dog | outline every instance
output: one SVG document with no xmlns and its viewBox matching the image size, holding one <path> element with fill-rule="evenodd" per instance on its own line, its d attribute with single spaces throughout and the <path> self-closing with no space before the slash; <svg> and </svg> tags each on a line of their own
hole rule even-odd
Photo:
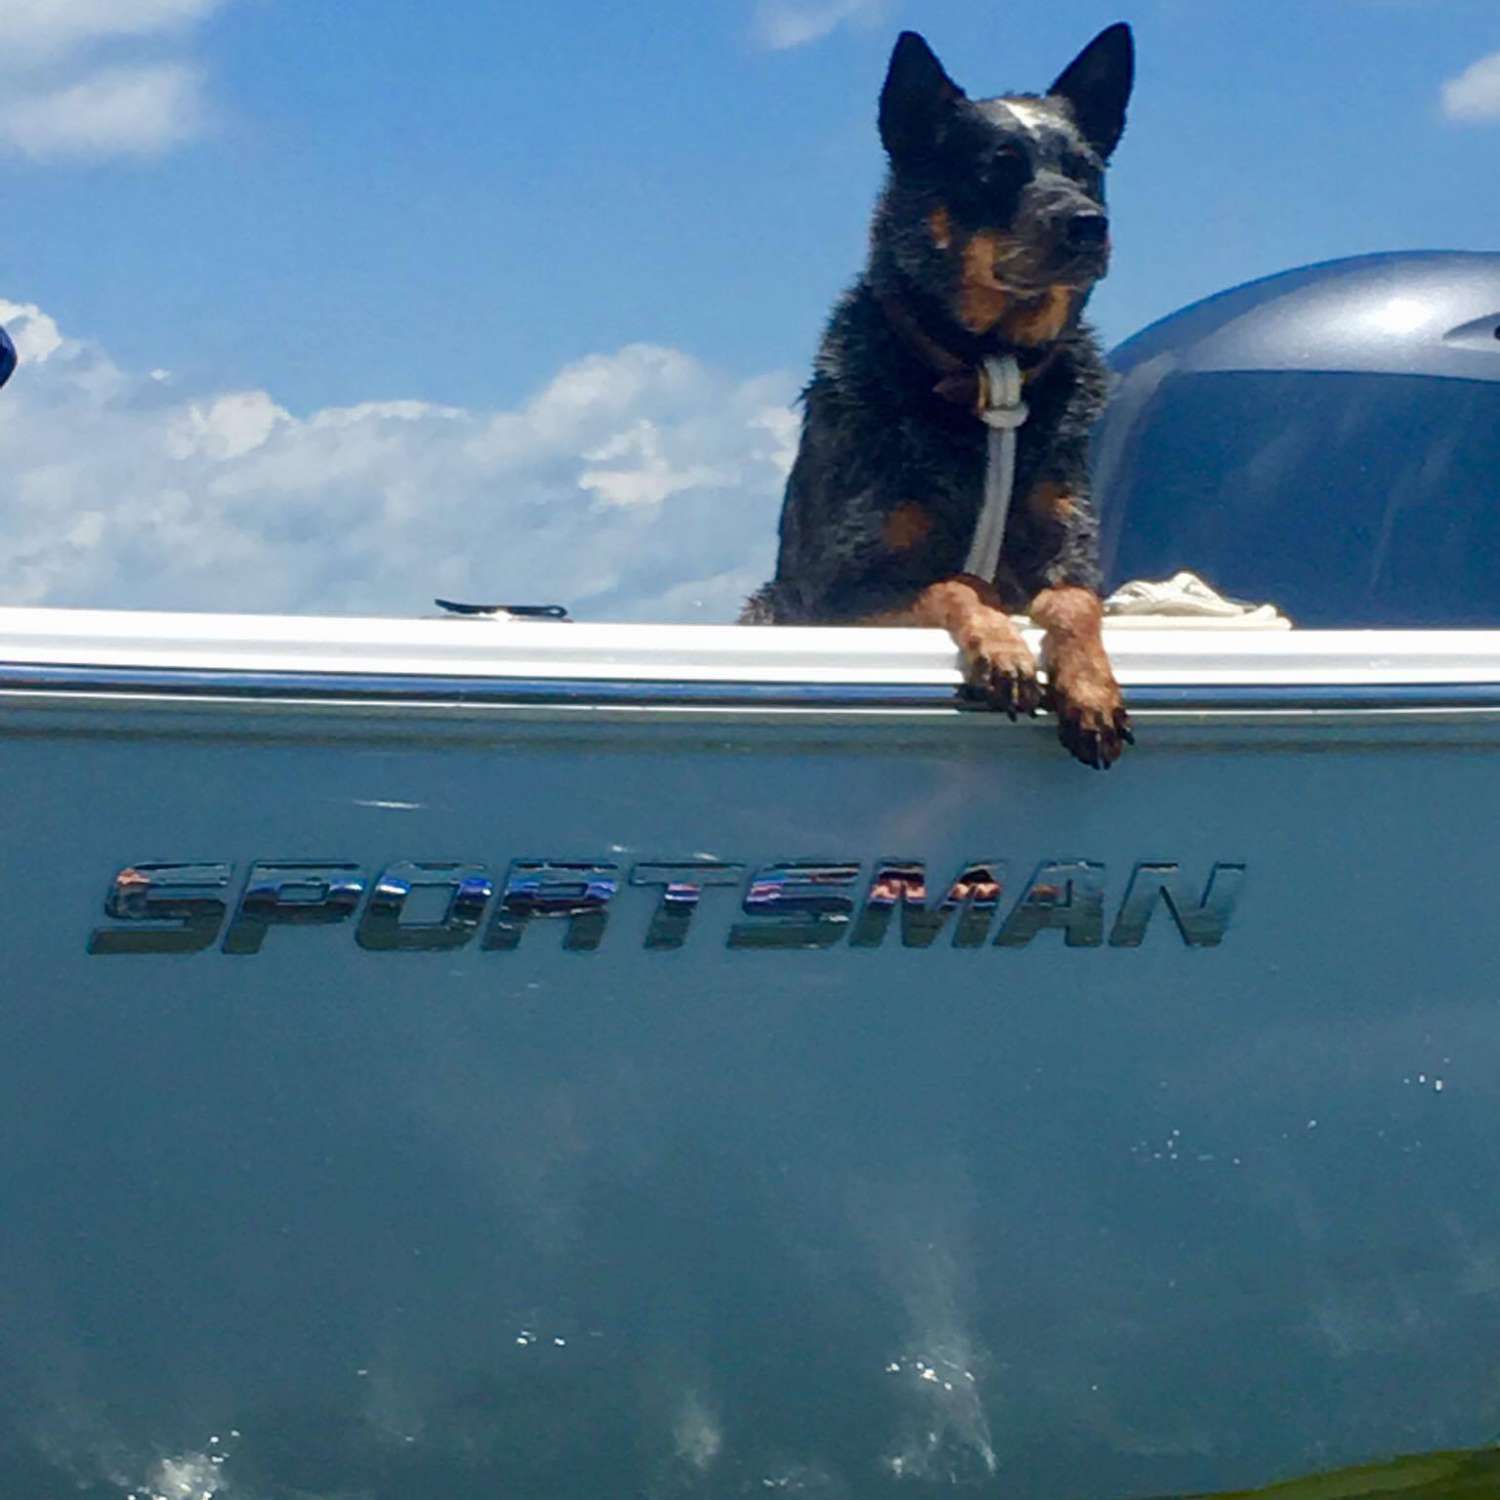
<svg viewBox="0 0 1500 1500">
<path fill-rule="evenodd" d="M 1081 315 L 1092 286 L 1107 272 L 1110 250 L 1103 175 L 1123 131 L 1135 71 L 1132 32 L 1118 23 L 1095 38 L 1044 93 L 970 100 L 920 35 L 904 31 L 895 46 L 879 102 L 879 129 L 890 169 L 874 213 L 868 266 L 831 315 L 806 389 L 800 446 L 785 490 L 776 577 L 750 597 L 742 623 L 905 625 L 946 628 L 962 652 L 966 696 L 1016 716 L 1053 708 L 1063 745 L 1087 765 L 1107 770 L 1134 736 L 1102 640 L 1097 524 L 1089 499 L 1088 435 L 1105 402 L 1107 376 L 1099 343 Z M 1014 358 L 1028 415 L 1018 431 L 1011 504 L 993 577 L 963 571 L 985 491 L 989 431 L 980 416 L 993 359 Z M 1033 657 L 1009 616 L 1024 610 L 1043 631 L 1044 696 Z"/>
</svg>

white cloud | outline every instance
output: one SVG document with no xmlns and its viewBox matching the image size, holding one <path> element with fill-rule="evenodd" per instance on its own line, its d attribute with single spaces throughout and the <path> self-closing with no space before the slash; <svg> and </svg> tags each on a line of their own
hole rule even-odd
<svg viewBox="0 0 1500 1500">
<path fill-rule="evenodd" d="M 612 466 L 586 468 L 579 476 L 580 487 L 595 493 L 604 503 L 625 506 L 655 506 L 677 493 L 724 482 L 725 476 L 715 468 L 702 464 L 675 465 L 667 454 L 661 430 L 651 419 L 643 418 L 626 431 L 617 434 L 584 456 L 591 464 Z"/>
<path fill-rule="evenodd" d="M 885 10 L 885 0 L 758 0 L 753 31 L 760 44 L 775 50 L 791 49 L 821 39 L 846 22 L 872 23 L 879 19 Z"/>
<path fill-rule="evenodd" d="M 227 0 L 4 0 L 0 13 L 0 67 L 11 68 L 76 52 L 103 40 L 125 37 L 149 36 L 181 29 L 203 19 L 224 5 Z"/>
<path fill-rule="evenodd" d="M 155 371 L 123 371 L 98 347 L 68 337 L 35 305 L 0 301 L 0 317 L 21 350 L 22 364 L 0 401 L 0 603 L 304 612 L 428 613 L 434 595 L 492 601 L 561 602 L 592 618 L 729 620 L 772 565 L 779 500 L 798 434 L 789 376 L 737 380 L 674 350 L 638 344 L 570 364 L 521 407 L 491 412 L 410 401 L 373 402 L 294 415 L 265 391 L 178 392 Z"/>
<path fill-rule="evenodd" d="M 1463 72 L 1443 85 L 1442 98 L 1444 111 L 1449 119 L 1465 123 L 1500 120 L 1500 51 L 1479 59 Z"/>
<path fill-rule="evenodd" d="M 167 450 L 173 457 L 184 460 L 199 457 L 226 459 L 238 458 L 264 445 L 280 423 L 292 421 L 290 414 L 275 404 L 264 391 L 251 391 L 220 396 L 205 405 L 190 403 L 168 426 L 166 437 Z"/>
<path fill-rule="evenodd" d="M 35 160 L 68 157 L 98 158 L 119 155 L 153 155 L 198 135 L 206 115 L 201 78 L 196 69 L 175 62 L 155 65 L 101 69 L 61 88 L 20 93 L 0 107 L 0 140 Z"/>
<path fill-rule="evenodd" d="M 35 304 L 20 304 L 0 299 L 0 324 L 7 328 L 21 361 L 42 364 L 62 347 L 63 341 L 58 325 Z"/>
<path fill-rule="evenodd" d="M 0 148 L 37 159 L 156 155 L 200 134 L 209 118 L 201 69 L 178 55 L 112 63 L 98 55 L 122 39 L 169 40 L 222 7 L 229 0 L 0 0 Z"/>
</svg>

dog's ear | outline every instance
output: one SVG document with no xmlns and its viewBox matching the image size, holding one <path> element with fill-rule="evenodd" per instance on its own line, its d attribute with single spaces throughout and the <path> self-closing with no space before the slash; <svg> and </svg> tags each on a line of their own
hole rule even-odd
<svg viewBox="0 0 1500 1500">
<path fill-rule="evenodd" d="M 881 139 L 893 162 L 909 161 L 927 155 L 936 145 L 944 115 L 965 94 L 949 77 L 925 40 L 917 32 L 901 32 L 894 49 L 880 99 L 879 124 Z"/>
<path fill-rule="evenodd" d="M 1134 72 L 1134 50 L 1131 29 L 1126 23 L 1117 23 L 1099 34 L 1060 75 L 1048 92 L 1066 101 L 1082 133 L 1101 157 L 1108 159 L 1124 131 L 1126 109 L 1132 89 Z"/>
</svg>

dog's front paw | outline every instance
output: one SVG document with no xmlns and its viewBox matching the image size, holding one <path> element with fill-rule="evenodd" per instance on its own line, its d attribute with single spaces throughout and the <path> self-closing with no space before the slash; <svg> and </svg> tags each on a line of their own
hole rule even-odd
<svg viewBox="0 0 1500 1500">
<path fill-rule="evenodd" d="M 1134 738 L 1118 685 L 1110 673 L 1062 674 L 1054 672 L 1047 696 L 1049 705 L 1055 711 L 1058 722 L 1058 736 L 1063 746 L 1085 765 L 1106 770 L 1119 758 L 1126 744 L 1134 744 Z"/>
<path fill-rule="evenodd" d="M 964 695 L 1007 713 L 1013 721 L 1020 715 L 1032 716 L 1039 710 L 1042 696 L 1035 659 L 1022 638 L 1006 618 L 1002 615 L 998 621 L 975 624 L 960 634 L 957 641 L 963 657 L 965 676 Z"/>
</svg>

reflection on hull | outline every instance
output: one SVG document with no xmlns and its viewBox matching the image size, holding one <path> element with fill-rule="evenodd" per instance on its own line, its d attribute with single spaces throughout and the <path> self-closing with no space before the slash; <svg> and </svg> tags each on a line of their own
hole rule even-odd
<svg viewBox="0 0 1500 1500">
<path fill-rule="evenodd" d="M 5 705 L 0 737 L 7 870 L 0 936 L 0 1500 L 941 1500 L 1137 1500 L 1262 1488 L 1269 1500 L 1500 1496 L 1492 1454 L 1500 1325 L 1500 1205 L 1493 1144 L 1500 1092 L 1492 890 L 1500 806 L 1500 713 L 1320 710 L 1310 721 L 1205 712 L 1158 724 L 1121 789 L 1078 778 L 1043 733 L 955 721 L 559 712 L 117 701 Z M 1417 1449 L 1452 1455 L 1273 1487 L 1272 1483 Z M 1409 683 L 1432 669 L 1398 642 L 1361 646 Z M 1245 870 L 1225 942 L 1213 945 L 1226 860 Z M 797 945 L 731 944 L 734 930 L 797 937 Z"/>
<path fill-rule="evenodd" d="M 770 1491 L 811 1500 L 851 1500 L 852 1495 L 908 1500 L 961 1490 L 974 1494 L 993 1481 L 989 1475 L 925 1475 L 914 1482 L 888 1470 L 867 1472 L 855 1486 L 814 1462 L 745 1468 L 732 1477 L 715 1472 L 719 1436 L 711 1411 L 693 1406 L 674 1432 L 675 1450 L 633 1454 L 623 1486 L 620 1460 L 633 1446 L 622 1427 L 612 1455 L 569 1449 L 570 1409 L 566 1401 L 525 1402 L 532 1440 L 550 1436 L 550 1462 L 527 1462 L 514 1450 L 517 1426 L 496 1422 L 491 1391 L 468 1410 L 451 1412 L 455 1424 L 392 1444 L 389 1434 L 327 1425 L 328 1412 L 305 1413 L 300 1421 L 278 1413 L 276 1434 L 251 1443 L 237 1428 L 212 1437 L 201 1450 L 131 1462 L 120 1455 L 55 1460 L 37 1452 L 0 1451 L 0 1491 L 9 1496 L 67 1493 L 77 1500 L 120 1500 L 124 1494 L 156 1500 L 205 1500 L 229 1491 L 252 1500 L 307 1500 L 307 1496 L 440 1494 L 462 1500 L 516 1496 L 536 1500 L 620 1494 L 643 1500 L 711 1500 Z M 1500 1447 L 1406 1457 L 1274 1484 L 1260 1489 L 1169 1498 L 1175 1500 L 1496 1500 L 1500 1495 Z"/>
</svg>

